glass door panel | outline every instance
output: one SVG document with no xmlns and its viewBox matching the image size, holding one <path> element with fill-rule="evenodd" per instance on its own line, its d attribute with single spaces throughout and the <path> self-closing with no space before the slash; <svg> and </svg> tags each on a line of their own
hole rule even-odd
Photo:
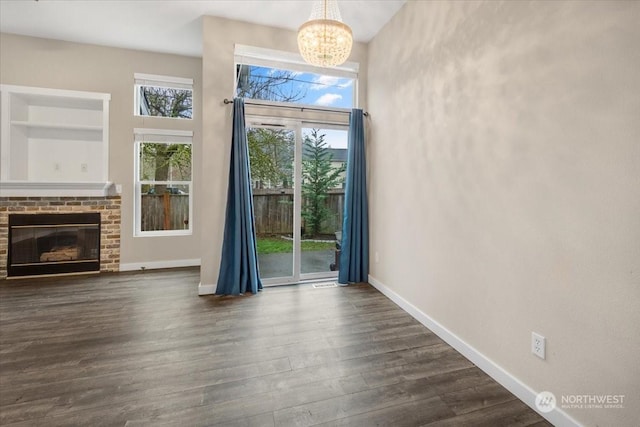
<svg viewBox="0 0 640 427">
<path fill-rule="evenodd" d="M 258 260 L 260 275 L 267 285 L 270 281 L 285 282 L 293 280 L 296 276 L 294 266 L 294 242 L 296 238 L 295 227 L 297 223 L 294 213 L 295 189 L 294 183 L 296 135 L 294 130 L 275 127 L 248 127 L 247 131 L 251 171 L 255 223 L 256 229 Z"/>
<path fill-rule="evenodd" d="M 343 129 L 335 129 L 302 127 L 302 158 L 301 167 L 302 173 L 301 192 L 302 202 L 301 206 L 302 230 L 300 272 L 303 278 L 326 277 L 339 269 L 339 255 L 344 197 L 344 187 L 346 172 L 348 131 Z"/>
</svg>

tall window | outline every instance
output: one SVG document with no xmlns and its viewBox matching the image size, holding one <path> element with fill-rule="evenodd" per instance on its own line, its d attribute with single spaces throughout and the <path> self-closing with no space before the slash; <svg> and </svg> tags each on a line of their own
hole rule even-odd
<svg viewBox="0 0 640 427">
<path fill-rule="evenodd" d="M 192 119 L 193 113 L 193 79 L 153 75 L 134 73 L 135 83 L 134 109 L 135 115 L 144 116 L 151 116 L 184 119 Z"/>
<path fill-rule="evenodd" d="M 357 106 L 358 65 L 352 63 L 330 69 L 314 67 L 304 63 L 298 54 L 245 46 L 235 45 L 236 96 L 251 100 L 247 121 L 247 134 L 253 190 L 253 203 L 258 261 L 263 284 L 295 283 L 300 280 L 333 277 L 339 268 L 339 253 L 345 191 L 344 186 L 347 155 L 349 113 L 350 109 Z"/>
<path fill-rule="evenodd" d="M 136 216 L 135 235 L 142 236 L 183 235 L 192 233 L 192 131 L 175 131 L 144 129 L 135 129 L 135 210 Z"/>
</svg>

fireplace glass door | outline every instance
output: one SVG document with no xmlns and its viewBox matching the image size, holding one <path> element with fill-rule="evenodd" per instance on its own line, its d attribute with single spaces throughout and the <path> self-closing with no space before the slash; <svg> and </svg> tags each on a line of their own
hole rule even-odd
<svg viewBox="0 0 640 427">
<path fill-rule="evenodd" d="M 100 215 L 92 213 L 78 214 L 11 215 L 10 216 L 10 241 L 8 271 L 8 277 L 33 275 L 99 271 L 100 263 Z"/>
</svg>

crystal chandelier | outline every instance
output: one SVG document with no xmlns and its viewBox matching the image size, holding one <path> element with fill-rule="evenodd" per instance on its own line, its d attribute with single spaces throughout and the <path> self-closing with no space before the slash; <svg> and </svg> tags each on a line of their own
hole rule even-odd
<svg viewBox="0 0 640 427">
<path fill-rule="evenodd" d="M 298 48 L 305 61 L 313 65 L 324 67 L 336 66 L 345 62 L 349 56 L 352 46 L 352 32 L 349 26 L 342 22 L 340 14 L 336 0 L 323 0 L 314 2 L 310 19 L 301 26 L 298 31 Z"/>
</svg>

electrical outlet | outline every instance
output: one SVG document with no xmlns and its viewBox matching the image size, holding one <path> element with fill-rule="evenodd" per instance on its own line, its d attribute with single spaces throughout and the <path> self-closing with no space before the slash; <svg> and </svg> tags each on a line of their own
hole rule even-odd
<svg viewBox="0 0 640 427">
<path fill-rule="evenodd" d="M 375 251 L 374 256 L 375 263 L 378 263 L 379 261 L 379 255 L 378 251 Z"/>
<path fill-rule="evenodd" d="M 88 170 L 88 165 L 86 163 L 82 163 L 81 166 L 81 172 L 86 173 Z"/>
<path fill-rule="evenodd" d="M 60 169 L 60 164 L 56 162 L 56 163 L 53 164 L 53 167 L 55 171 L 59 171 Z"/>
<path fill-rule="evenodd" d="M 545 358 L 545 341 L 546 341 L 545 337 L 532 331 L 531 351 L 533 354 L 539 357 L 544 360 Z"/>
</svg>

